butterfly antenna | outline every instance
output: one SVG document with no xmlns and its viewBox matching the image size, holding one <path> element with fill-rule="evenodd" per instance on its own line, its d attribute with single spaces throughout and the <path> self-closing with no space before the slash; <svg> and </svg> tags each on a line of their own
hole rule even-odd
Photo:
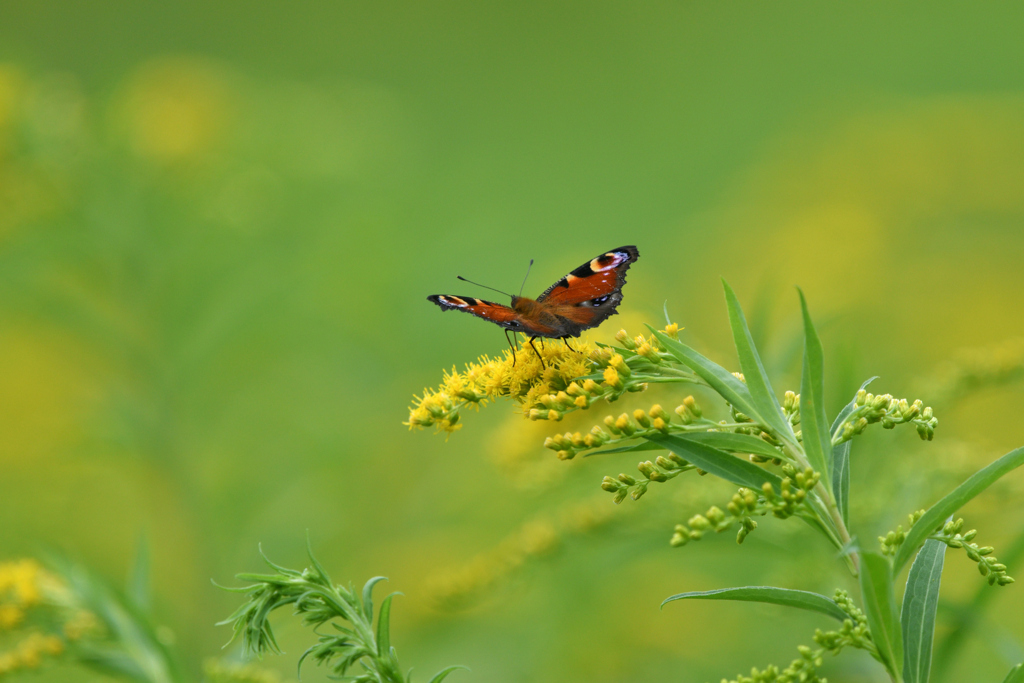
<svg viewBox="0 0 1024 683">
<path fill-rule="evenodd" d="M 505 295 L 510 297 L 513 296 L 501 290 L 497 290 L 496 288 L 486 286 L 469 280 L 461 276 L 457 276 L 457 279 L 491 290 Z"/>
<path fill-rule="evenodd" d="M 528 268 L 527 273 L 523 281 L 520 292 L 520 297 L 522 296 L 522 292 L 525 286 L 525 283 L 528 277 L 534 261 L 535 260 L 531 259 Z"/>
</svg>

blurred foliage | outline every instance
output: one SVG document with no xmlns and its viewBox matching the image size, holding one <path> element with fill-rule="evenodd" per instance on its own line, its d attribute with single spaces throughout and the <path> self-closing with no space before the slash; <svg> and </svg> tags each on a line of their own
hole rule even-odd
<svg viewBox="0 0 1024 683">
<path fill-rule="evenodd" d="M 0 560 L 12 560 L 55 546 L 117 584 L 144 529 L 152 545 L 153 619 L 175 643 L 183 670 L 196 679 L 224 639 L 214 625 L 234 604 L 208 583 L 255 564 L 260 540 L 287 564 L 303 561 L 302 531 L 310 529 L 325 565 L 343 577 L 386 574 L 409 595 L 394 629 L 405 659 L 430 672 L 458 660 L 486 681 L 705 680 L 771 660 L 819 624 L 812 617 L 771 614 L 779 626 L 728 639 L 750 612 L 697 603 L 659 613 L 655 605 L 673 591 L 746 583 L 794 585 L 793 558 L 779 539 L 802 531 L 783 524 L 748 539 L 764 550 L 757 565 L 736 561 L 738 549 L 723 537 L 682 558 L 664 545 L 666 523 L 732 493 L 680 482 L 676 492 L 647 494 L 644 516 L 612 508 L 609 520 L 568 534 L 560 520 L 550 552 L 527 552 L 530 520 L 581 519 L 607 463 L 558 460 L 540 444 L 551 433 L 517 415 L 473 414 L 479 427 L 445 439 L 408 434 L 402 424 L 411 389 L 435 383 L 437 370 L 503 348 L 501 333 L 478 320 L 441 316 L 423 297 L 450 290 L 458 273 L 507 290 L 536 257 L 531 283 L 550 282 L 602 249 L 634 242 L 645 256 L 633 266 L 617 323 L 630 329 L 659 318 L 665 300 L 689 344 L 733 367 L 716 277 L 726 275 L 744 301 L 770 375 L 798 377 L 800 325 L 788 302 L 794 282 L 813 295 L 827 359 L 830 416 L 874 373 L 895 396 L 919 396 L 943 411 L 942 438 L 924 449 L 913 435 L 866 434 L 852 469 L 852 518 L 874 538 L 999 454 L 1024 441 L 1020 384 L 1011 351 L 1024 334 L 1021 316 L 1024 186 L 1024 12 L 1006 6 L 828 7 L 796 2 L 766 6 L 562 4 L 323 4 L 276 8 L 227 3 L 69 5 L 15 0 L 0 10 Z M 1021 658 L 1022 597 L 1010 591 L 987 609 L 1010 630 L 972 629 L 948 680 L 998 679 Z M 1024 519 L 1007 504 L 1024 494 L 1020 476 L 1008 477 L 964 513 L 997 547 L 1010 546 Z M 435 603 L 430 586 L 463 575 L 482 602 Z M 866 681 L 868 668 L 854 658 L 824 662 L 831 681 Z M 838 581 L 812 554 L 799 571 L 827 594 Z M 92 680 L 92 672 L 43 665 L 38 680 Z M 306 634 L 285 624 L 276 634 L 283 649 L 301 652 Z M 942 598 L 966 604 L 974 590 L 950 588 Z M 869 483 L 864 474 L 882 462 L 891 476 Z M 974 573 L 970 563 L 949 562 L 946 572 Z M 617 328 L 610 320 L 595 337 L 609 342 Z M 292 662 L 267 662 L 291 681 Z M 589 425 L 569 415 L 559 430 Z"/>
</svg>

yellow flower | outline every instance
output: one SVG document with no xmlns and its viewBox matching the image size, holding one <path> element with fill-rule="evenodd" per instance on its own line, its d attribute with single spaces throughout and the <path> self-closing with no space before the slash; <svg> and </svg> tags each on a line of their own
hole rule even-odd
<svg viewBox="0 0 1024 683">
<path fill-rule="evenodd" d="M 444 371 L 442 381 L 438 389 L 425 389 L 422 395 L 414 398 L 408 421 L 403 423 L 412 429 L 434 426 L 438 431 L 451 432 L 461 428 L 459 410 L 466 406 L 478 407 L 500 397 L 509 398 L 521 404 L 523 415 L 530 417 L 532 408 L 535 419 L 559 419 L 564 412 L 589 405 L 586 399 L 577 392 L 571 398 L 565 393 L 575 379 L 593 372 L 594 365 L 590 358 L 592 347 L 587 341 L 577 342 L 571 350 L 566 344 L 550 341 L 546 343 L 534 342 L 538 350 L 520 345 L 515 352 L 506 349 L 497 359 L 482 355 L 476 362 L 468 363 L 464 371 Z"/>
</svg>

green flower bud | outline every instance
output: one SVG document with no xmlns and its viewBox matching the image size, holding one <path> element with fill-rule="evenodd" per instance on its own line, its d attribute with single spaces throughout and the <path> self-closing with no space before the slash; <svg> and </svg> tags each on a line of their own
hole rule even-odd
<svg viewBox="0 0 1024 683">
<path fill-rule="evenodd" d="M 623 486 L 617 481 L 609 476 L 605 476 L 602 481 L 601 488 L 606 491 L 615 493 Z"/>
<path fill-rule="evenodd" d="M 725 515 L 723 511 L 716 506 L 713 506 L 707 510 L 706 517 L 716 526 L 725 520 Z"/>
<path fill-rule="evenodd" d="M 604 424 L 613 435 L 617 436 L 621 436 L 622 433 L 620 429 L 617 427 L 615 418 L 611 416 L 606 416 L 603 421 Z"/>
<path fill-rule="evenodd" d="M 711 526 L 710 522 L 702 515 L 698 514 L 693 516 L 688 522 L 689 527 L 694 530 L 701 531 L 709 529 Z"/>
<path fill-rule="evenodd" d="M 618 480 L 624 484 L 631 486 L 636 484 L 636 480 L 629 475 L 621 472 L 618 476 Z"/>
</svg>

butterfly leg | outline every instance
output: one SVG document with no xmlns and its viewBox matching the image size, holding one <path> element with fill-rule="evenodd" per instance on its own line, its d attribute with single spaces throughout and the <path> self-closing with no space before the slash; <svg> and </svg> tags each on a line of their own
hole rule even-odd
<svg viewBox="0 0 1024 683">
<path fill-rule="evenodd" d="M 529 341 L 531 346 L 535 352 L 542 365 L 542 368 L 546 369 L 546 365 L 544 363 L 543 358 L 539 352 L 534 344 L 535 337 L 531 337 Z M 543 346 L 543 340 L 542 343 Z"/>
<path fill-rule="evenodd" d="M 561 338 L 565 344 L 571 351 L 582 354 L 582 351 L 580 351 L 572 347 L 569 342 L 569 337 L 563 337 Z"/>
<path fill-rule="evenodd" d="M 513 340 L 509 338 L 509 330 L 504 328 L 506 339 L 510 345 L 511 350 L 513 358 L 513 367 L 515 366 L 516 362 L 515 344 Z M 513 331 L 513 337 L 515 337 L 515 333 Z"/>
</svg>

